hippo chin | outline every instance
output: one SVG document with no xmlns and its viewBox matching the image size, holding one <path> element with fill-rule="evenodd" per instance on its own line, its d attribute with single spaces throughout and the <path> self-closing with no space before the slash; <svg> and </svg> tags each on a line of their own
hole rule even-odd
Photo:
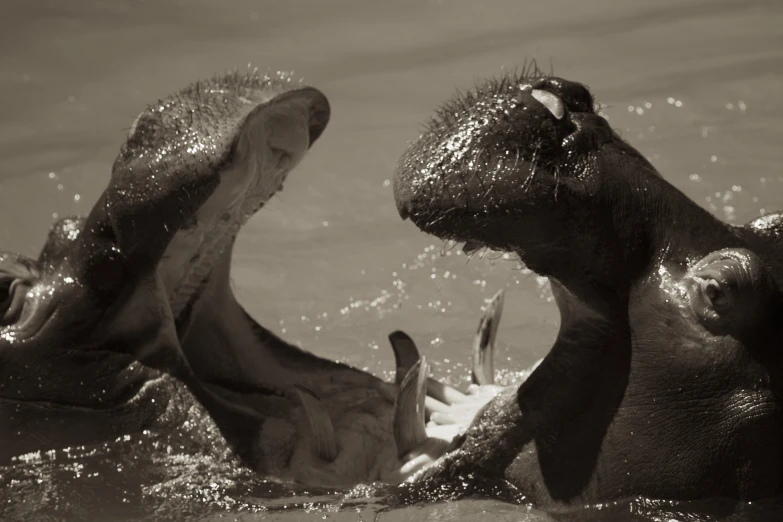
<svg viewBox="0 0 783 522">
<path fill-rule="evenodd" d="M 444 105 L 401 159 L 394 183 L 398 212 L 426 232 L 445 239 L 516 253 L 529 268 L 550 279 L 561 317 L 560 331 L 549 354 L 523 383 L 502 391 L 476 415 L 466 432 L 437 463 L 417 476 L 442 483 L 467 475 L 505 479 L 533 503 L 554 509 L 640 496 L 684 500 L 720 496 L 749 500 L 780 494 L 783 475 L 783 293 L 783 214 L 765 215 L 741 227 L 724 224 L 665 181 L 645 158 L 616 134 L 594 108 L 593 96 L 583 85 L 543 74 L 533 66 L 523 74 L 488 82 Z"/>
<path fill-rule="evenodd" d="M 264 474 L 312 485 L 342 486 L 380 479 L 398 482 L 430 461 L 420 454 L 440 455 L 448 437 L 431 437 L 423 429 L 422 415 L 465 396 L 427 378 L 427 365 L 403 333 L 392 335 L 400 379 L 390 384 L 357 369 L 317 357 L 282 340 L 258 324 L 237 304 L 228 281 L 234 239 L 244 222 L 271 197 L 328 124 L 330 109 L 324 94 L 282 75 L 233 74 L 199 82 L 147 108 L 135 119 L 113 168 L 109 185 L 87 218 L 68 218 L 55 223 L 37 261 L 12 254 L 0 254 L 0 293 L 3 317 L 0 330 L 0 464 L 29 452 L 101 443 L 128 434 L 151 431 L 191 437 L 194 430 L 219 434 L 207 442 L 212 453 L 234 459 Z"/>
</svg>

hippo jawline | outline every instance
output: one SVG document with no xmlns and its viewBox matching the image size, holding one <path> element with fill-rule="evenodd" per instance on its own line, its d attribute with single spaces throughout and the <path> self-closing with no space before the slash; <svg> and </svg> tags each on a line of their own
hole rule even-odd
<svg viewBox="0 0 783 522">
<path fill-rule="evenodd" d="M 514 484 L 535 504 L 554 506 L 573 506 L 640 495 L 673 500 L 720 496 L 749 499 L 778 494 L 782 490 L 783 463 L 767 453 L 783 454 L 783 356 L 778 348 L 783 336 L 782 253 L 783 214 L 762 217 L 743 227 L 730 226 L 715 218 L 665 181 L 642 155 L 619 138 L 595 110 L 591 93 L 580 84 L 530 71 L 487 83 L 446 104 L 402 157 L 394 181 L 395 198 L 401 217 L 411 219 L 422 231 L 467 244 L 468 251 L 483 246 L 515 253 L 532 270 L 549 278 L 561 315 L 560 331 L 550 352 L 525 382 L 494 400 L 474 421 L 460 446 L 422 476 L 450 480 L 467 472 L 498 476 Z"/>
</svg>

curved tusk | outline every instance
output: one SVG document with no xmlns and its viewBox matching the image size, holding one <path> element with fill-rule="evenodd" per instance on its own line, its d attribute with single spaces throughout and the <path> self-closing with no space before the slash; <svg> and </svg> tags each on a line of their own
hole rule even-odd
<svg viewBox="0 0 783 522">
<path fill-rule="evenodd" d="M 395 384 L 399 387 L 411 367 L 416 364 L 420 357 L 418 349 L 411 337 L 404 332 L 399 330 L 391 333 L 388 337 L 393 349 L 395 358 L 396 365 Z"/>
<path fill-rule="evenodd" d="M 425 442 L 428 438 L 425 428 L 424 416 L 428 366 L 426 358 L 422 357 L 413 365 L 405 376 L 399 388 L 398 395 L 394 407 L 393 432 L 399 459 Z"/>
<path fill-rule="evenodd" d="M 310 428 L 313 439 L 311 445 L 314 452 L 318 457 L 328 462 L 333 462 L 338 454 L 337 446 L 332 423 L 327 411 L 322 405 L 320 399 L 316 396 L 314 392 L 302 386 L 295 384 L 294 386 L 304 409 Z"/>
<path fill-rule="evenodd" d="M 473 343 L 473 363 L 472 380 L 474 384 L 483 385 L 494 384 L 494 352 L 496 335 L 503 308 L 505 291 L 501 289 L 493 297 L 480 320 L 479 327 Z"/>
</svg>

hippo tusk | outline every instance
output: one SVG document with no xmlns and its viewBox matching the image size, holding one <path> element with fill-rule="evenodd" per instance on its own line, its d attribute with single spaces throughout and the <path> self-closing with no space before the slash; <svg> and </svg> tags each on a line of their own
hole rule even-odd
<svg viewBox="0 0 783 522">
<path fill-rule="evenodd" d="M 494 384 L 494 354 L 496 333 L 502 313 L 504 301 L 504 290 L 500 289 L 493 297 L 481 318 L 473 346 L 473 363 L 472 380 L 475 385 L 487 385 Z"/>
<path fill-rule="evenodd" d="M 421 356 L 413 340 L 404 332 L 398 330 L 389 334 L 388 338 L 392 346 L 394 353 L 396 366 L 395 383 L 399 388 L 410 368 L 414 366 Z"/>
<path fill-rule="evenodd" d="M 399 388 L 407 373 L 420 357 L 419 351 L 411 337 L 404 332 L 399 330 L 389 334 L 389 340 L 393 348 L 396 362 L 395 384 Z M 434 412 L 448 412 L 450 404 L 464 402 L 466 397 L 463 393 L 450 386 L 439 382 L 432 378 L 428 378 L 427 385 L 427 396 L 425 400 L 425 411 L 427 417 Z"/>
<path fill-rule="evenodd" d="M 314 454 L 326 462 L 333 462 L 337 456 L 337 446 L 333 426 L 328 413 L 315 393 L 303 386 L 295 384 L 294 386 L 304 409 L 310 428 L 312 436 L 312 447 Z"/>
<path fill-rule="evenodd" d="M 424 404 L 426 395 L 428 366 L 426 358 L 422 357 L 412 366 L 404 378 L 400 386 L 394 407 L 393 430 L 394 439 L 397 447 L 397 455 L 401 458 L 424 443 L 428 438 L 425 428 L 425 411 Z"/>
</svg>

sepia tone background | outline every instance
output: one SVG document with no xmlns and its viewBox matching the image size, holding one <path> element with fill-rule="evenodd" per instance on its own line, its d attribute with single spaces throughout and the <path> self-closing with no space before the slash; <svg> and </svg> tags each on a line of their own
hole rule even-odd
<svg viewBox="0 0 783 522">
<path fill-rule="evenodd" d="M 187 0 L 0 0 L 0 248 L 36 256 L 53 217 L 88 212 L 108 180 L 111 164 L 132 120 L 145 106 L 199 78 L 252 64 L 262 70 L 292 70 L 328 95 L 333 110 L 331 124 L 277 197 L 244 228 L 236 249 L 232 276 L 239 299 L 259 322 L 308 349 L 380 373 L 390 372 L 394 361 L 385 336 L 394 329 L 404 329 L 414 337 L 439 376 L 459 385 L 468 378 L 469 349 L 482 305 L 502 286 L 509 289 L 500 335 L 497 368 L 520 371 L 547 351 L 556 333 L 559 317 L 546 282 L 493 252 L 467 258 L 458 248 L 422 234 L 396 214 L 390 184 L 398 157 L 439 102 L 483 77 L 500 75 L 532 59 L 561 76 L 589 85 L 614 128 L 649 158 L 670 182 L 720 217 L 736 224 L 783 206 L 783 4 L 778 0 L 571 1 L 465 0 L 235 0 L 227 1 Z"/>
</svg>

